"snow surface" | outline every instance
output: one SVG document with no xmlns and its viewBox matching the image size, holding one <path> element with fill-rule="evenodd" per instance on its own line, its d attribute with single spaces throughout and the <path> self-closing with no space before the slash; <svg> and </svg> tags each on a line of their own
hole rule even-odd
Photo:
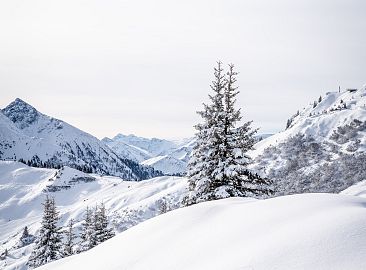
<svg viewBox="0 0 366 270">
<path fill-rule="evenodd" d="M 361 197 L 366 198 L 366 180 L 359 182 L 352 186 L 348 188 L 341 192 L 341 194 L 348 195 L 357 196 Z"/>
<path fill-rule="evenodd" d="M 138 182 L 132 181 L 124 181 L 118 177 L 104 176 L 93 174 L 88 174 L 66 167 L 60 170 L 29 167 L 19 162 L 5 161 L 0 161 L 0 254 L 6 247 L 9 251 L 9 257 L 4 261 L 0 261 L 0 269 L 26 269 L 25 264 L 34 245 L 18 248 L 18 243 L 24 226 L 28 226 L 30 234 L 35 234 L 39 229 L 43 210 L 41 204 L 47 194 L 54 196 L 61 217 L 59 225 L 65 227 L 72 217 L 76 222 L 76 232 L 78 230 L 84 217 L 86 206 L 94 207 L 99 203 L 104 202 L 110 222 L 116 232 L 121 232 L 145 220 L 160 214 L 159 207 L 163 199 L 172 210 L 178 207 L 182 198 L 186 193 L 186 179 L 178 177 L 160 177 Z"/>
<path fill-rule="evenodd" d="M 111 270 L 130 269 L 231 269 L 260 270 L 333 269 L 347 269 L 358 270 L 365 269 L 366 244 L 366 198 L 334 194 L 302 194 L 257 201 L 252 199 L 234 198 L 203 203 L 169 212 L 144 222 L 122 233 L 87 252 L 57 261 L 39 268 L 44 270 L 79 269 L 102 269 Z"/>
</svg>

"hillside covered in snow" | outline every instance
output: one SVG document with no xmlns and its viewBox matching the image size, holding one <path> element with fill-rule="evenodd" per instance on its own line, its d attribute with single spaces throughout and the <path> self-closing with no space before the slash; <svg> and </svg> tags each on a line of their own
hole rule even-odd
<svg viewBox="0 0 366 270">
<path fill-rule="evenodd" d="M 257 143 L 254 150 L 250 154 L 254 161 L 251 168 L 273 181 L 278 195 L 308 192 L 338 192 L 366 178 L 366 86 L 359 89 L 347 90 L 343 92 L 330 92 L 312 102 L 302 110 L 300 110 L 287 121 L 287 129 Z"/>
<path fill-rule="evenodd" d="M 127 158 L 120 157 L 102 142 L 93 136 L 74 127 L 63 121 L 50 117 L 39 112 L 33 107 L 20 99 L 16 99 L 0 112 L 0 159 L 7 160 L 17 160 L 22 159 L 26 161 L 30 161 L 38 166 L 47 167 L 54 167 L 58 165 L 66 165 L 86 171 L 91 171 L 96 173 L 119 176 L 125 179 L 138 180 L 150 178 L 162 174 L 150 167 L 141 165 L 134 161 Z"/>
<path fill-rule="evenodd" d="M 144 165 L 147 165 L 152 167 L 167 174 L 185 174 L 189 159 L 195 140 L 194 138 L 190 138 L 174 141 L 155 138 L 150 139 L 136 136 L 134 135 L 127 135 L 119 134 L 111 139 L 106 137 L 102 141 L 106 143 L 111 149 L 121 157 L 131 159 Z"/>
<path fill-rule="evenodd" d="M 159 216 L 144 222 L 84 253 L 53 262 L 40 268 L 46 270 L 56 270 L 81 268 L 86 269 L 106 269 L 110 270 L 125 269 L 133 270 L 152 269 L 213 269 L 300 270 L 307 269 L 318 270 L 323 269 L 342 270 L 347 269 L 364 270 L 366 250 L 366 207 L 366 199 L 358 197 L 334 194 L 302 194 L 257 201 L 252 199 L 234 198 L 208 202 L 176 210 Z"/>
<path fill-rule="evenodd" d="M 79 238 L 81 224 L 84 218 L 87 206 L 93 208 L 98 204 L 104 202 L 111 225 L 116 232 L 121 232 L 145 220 L 172 209 L 178 208 L 182 199 L 186 194 L 186 179 L 178 177 L 160 177 L 138 182 L 132 181 L 122 181 L 119 177 L 106 176 L 102 177 L 95 174 L 87 174 L 68 167 L 57 169 L 33 168 L 18 162 L 0 161 L 0 254 L 7 248 L 9 256 L 4 260 L 0 260 L 0 269 L 28 269 L 25 265 L 34 245 L 21 246 L 19 241 L 24 227 L 28 227 L 30 234 L 37 235 L 42 217 L 42 204 L 47 194 L 54 197 L 61 216 L 59 226 L 65 228 L 71 218 L 75 221 L 75 232 Z M 81 241 L 78 237 L 76 242 Z"/>
</svg>

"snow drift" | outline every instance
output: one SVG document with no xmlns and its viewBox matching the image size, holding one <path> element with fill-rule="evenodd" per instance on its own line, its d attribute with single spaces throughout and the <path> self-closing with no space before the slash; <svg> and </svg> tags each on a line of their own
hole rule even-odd
<svg viewBox="0 0 366 270">
<path fill-rule="evenodd" d="M 331 269 L 365 269 L 366 245 L 366 198 L 332 194 L 302 194 L 257 201 L 252 199 L 234 198 L 204 203 L 176 210 L 141 223 L 87 252 L 57 261 L 39 268 L 44 270 L 81 269 L 104 269 L 108 270 L 133 269 L 250 269 L 260 270 Z"/>
</svg>

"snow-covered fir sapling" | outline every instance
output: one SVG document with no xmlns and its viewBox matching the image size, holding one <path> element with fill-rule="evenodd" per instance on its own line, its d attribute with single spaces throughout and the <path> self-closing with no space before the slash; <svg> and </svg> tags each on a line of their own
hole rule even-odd
<svg viewBox="0 0 366 270">
<path fill-rule="evenodd" d="M 65 236 L 63 252 L 64 257 L 66 257 L 74 254 L 74 240 L 76 239 L 76 235 L 74 234 L 74 230 L 73 228 L 74 224 L 74 220 L 72 219 L 70 219 L 66 231 L 64 231 Z"/>
<path fill-rule="evenodd" d="M 90 249 L 94 247 L 96 244 L 93 217 L 93 211 L 88 206 L 86 209 L 85 216 L 84 220 L 82 224 L 81 243 L 80 242 L 81 251 L 85 251 Z"/>
<path fill-rule="evenodd" d="M 23 230 L 22 234 L 19 240 L 19 245 L 17 246 L 22 247 L 28 245 L 34 242 L 35 238 L 33 235 L 29 234 L 28 228 L 26 225 Z"/>
<path fill-rule="evenodd" d="M 0 255 L 0 260 L 5 260 L 8 255 L 8 249 L 6 248 Z"/>
<path fill-rule="evenodd" d="M 234 65 L 229 65 L 229 71 L 225 74 L 220 61 L 214 71 L 214 80 L 210 86 L 214 94 L 209 95 L 210 100 L 210 104 L 204 104 L 204 110 L 197 113 L 202 117 L 203 122 L 195 126 L 197 131 L 196 136 L 196 143 L 188 167 L 187 173 L 190 193 L 185 201 L 187 205 L 205 201 L 237 196 L 261 196 L 270 194 L 271 190 L 269 181 L 249 172 L 247 168 L 251 160 L 247 152 L 252 149 L 255 142 L 254 134 L 258 131 L 251 128 L 252 121 L 246 122 L 238 127 L 238 123 L 242 120 L 240 109 L 235 109 L 236 97 L 239 93 L 236 83 L 237 72 L 234 71 Z"/>
<path fill-rule="evenodd" d="M 57 224 L 59 219 L 59 214 L 56 208 L 55 201 L 53 197 L 46 196 L 45 201 L 43 204 L 44 208 L 41 226 L 40 230 L 39 235 L 36 240 L 34 250 L 33 250 L 29 259 L 28 264 L 31 268 L 35 268 L 55 260 L 62 258 L 63 256 L 61 249 L 61 236 L 60 229 Z"/>
<path fill-rule="evenodd" d="M 104 203 L 101 203 L 101 204 L 97 206 L 94 215 L 94 219 L 95 237 L 96 243 L 97 245 L 115 236 L 113 229 L 108 226 L 109 224 L 108 219 L 106 213 L 106 209 Z"/>
</svg>

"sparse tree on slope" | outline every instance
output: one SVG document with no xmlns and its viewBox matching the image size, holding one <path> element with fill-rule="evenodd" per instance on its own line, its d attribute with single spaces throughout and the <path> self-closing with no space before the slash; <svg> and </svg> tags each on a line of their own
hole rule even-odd
<svg viewBox="0 0 366 270">
<path fill-rule="evenodd" d="M 73 249 L 74 245 L 74 241 L 76 237 L 73 231 L 74 222 L 73 218 L 72 220 L 71 218 L 68 224 L 67 229 L 65 232 L 66 240 L 65 239 L 63 254 L 64 252 L 64 257 L 70 256 L 74 254 L 74 250 Z"/>
<path fill-rule="evenodd" d="M 190 193 L 187 202 L 188 205 L 204 201 L 236 196 L 258 196 L 270 193 L 269 182 L 248 171 L 247 167 L 250 161 L 250 157 L 246 154 L 248 150 L 252 149 L 255 142 L 254 135 L 257 130 L 252 130 L 251 125 L 251 121 L 237 127 L 237 125 L 241 119 L 241 112 L 235 108 L 236 97 L 239 92 L 235 86 L 237 73 L 234 70 L 234 65 L 229 65 L 229 71 L 225 77 L 220 62 L 215 71 L 215 80 L 211 87 L 215 94 L 214 96 L 210 96 L 211 104 L 209 105 L 204 104 L 204 111 L 199 113 L 205 122 L 196 126 L 198 131 L 196 135 L 197 141 L 193 151 L 192 157 L 189 163 L 188 172 Z"/>
<path fill-rule="evenodd" d="M 113 229 L 108 227 L 108 219 L 106 213 L 105 205 L 102 203 L 96 208 L 94 216 L 95 238 L 95 240 L 97 245 L 111 238 L 115 235 L 113 231 Z"/>
<path fill-rule="evenodd" d="M 81 241 L 80 245 L 81 247 L 81 251 L 85 251 L 90 249 L 94 247 L 96 244 L 95 233 L 94 218 L 94 214 L 92 210 L 88 207 L 87 207 L 84 221 L 82 225 Z"/>
<path fill-rule="evenodd" d="M 28 264 L 30 267 L 35 268 L 45 264 L 52 261 L 62 258 L 61 245 L 61 240 L 60 229 L 57 225 L 59 219 L 58 212 L 56 208 L 54 199 L 47 196 L 44 203 L 43 202 L 44 209 L 42 221 L 42 225 L 40 230 L 40 234 L 36 241 L 35 247 L 29 259 Z"/>
<path fill-rule="evenodd" d="M 22 236 L 20 238 L 19 243 L 19 247 L 23 247 L 30 244 L 34 242 L 35 237 L 33 235 L 29 234 L 28 228 L 26 225 L 23 230 Z"/>
</svg>

